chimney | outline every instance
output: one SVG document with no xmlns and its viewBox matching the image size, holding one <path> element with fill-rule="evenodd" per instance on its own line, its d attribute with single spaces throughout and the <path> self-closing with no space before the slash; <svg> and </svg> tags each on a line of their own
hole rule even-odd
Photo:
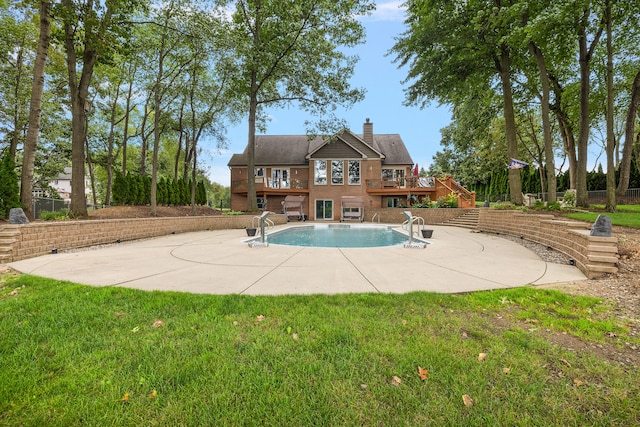
<svg viewBox="0 0 640 427">
<path fill-rule="evenodd" d="M 368 145 L 373 146 L 373 123 L 371 123 L 369 118 L 366 118 L 366 121 L 363 126 L 363 139 Z"/>
</svg>

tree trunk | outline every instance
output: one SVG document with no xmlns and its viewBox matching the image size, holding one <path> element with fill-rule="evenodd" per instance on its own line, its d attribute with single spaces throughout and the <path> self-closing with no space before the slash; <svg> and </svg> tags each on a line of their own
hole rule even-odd
<svg viewBox="0 0 640 427">
<path fill-rule="evenodd" d="M 529 45 L 530 50 L 536 61 L 539 70 L 542 90 L 541 109 L 543 128 L 544 149 L 545 157 L 546 171 L 547 191 L 548 195 L 547 202 L 555 202 L 557 197 L 557 187 L 556 180 L 555 161 L 553 149 L 553 141 L 551 133 L 550 114 L 550 85 L 546 66 L 542 52 L 532 41 Z M 541 173 L 541 182 L 545 182 L 543 181 Z"/>
<path fill-rule="evenodd" d="M 633 148 L 635 136 L 635 129 L 636 117 L 640 103 L 640 69 L 634 79 L 631 90 L 631 99 L 627 113 L 625 132 L 625 137 L 620 166 L 620 174 L 618 186 L 616 191 L 618 197 L 623 197 L 628 189 L 630 179 L 631 161 L 633 152 Z"/>
<path fill-rule="evenodd" d="M 14 89 L 13 130 L 9 146 L 9 154 L 15 163 L 16 159 L 16 154 L 19 143 L 19 139 L 21 124 L 21 102 L 19 101 L 20 93 L 20 88 L 23 75 L 24 55 L 24 47 L 26 43 L 26 36 L 24 36 L 21 44 L 18 48 L 16 56 L 16 71 Z"/>
<path fill-rule="evenodd" d="M 151 214 L 153 217 L 157 216 L 157 197 L 158 165 L 158 158 L 160 142 L 160 122 L 162 111 L 161 107 L 162 97 L 161 93 L 162 89 L 161 85 L 163 77 L 165 52 L 166 33 L 163 31 L 158 57 L 158 68 L 154 90 L 154 128 L 153 132 L 154 138 L 153 144 L 152 169 L 151 198 L 150 196 Z"/>
<path fill-rule="evenodd" d="M 40 127 L 42 99 L 44 84 L 45 68 L 50 40 L 50 11 L 51 3 L 47 1 L 41 1 L 39 13 L 40 15 L 40 29 L 39 40 L 36 57 L 34 65 L 32 91 L 30 104 L 29 121 L 26 138 L 24 143 L 23 162 L 21 177 L 21 201 L 25 214 L 30 220 L 34 220 L 32 189 L 33 189 L 33 177 L 35 156 L 35 152 L 37 147 Z"/>
<path fill-rule="evenodd" d="M 602 29 L 598 30 L 588 46 L 588 37 L 586 33 L 586 24 L 583 23 L 579 35 L 579 57 L 580 79 L 579 104 L 579 129 L 577 149 L 576 192 L 576 206 L 581 207 L 589 207 L 587 188 L 587 167 L 588 147 L 590 128 L 590 111 L 589 107 L 590 87 L 590 62 L 595 48 L 602 33 Z M 583 19 L 584 23 L 588 20 L 590 13 L 590 9 L 584 9 Z"/>
<path fill-rule="evenodd" d="M 252 212 L 257 211 L 257 201 L 255 183 L 255 146 L 256 120 L 258 104 L 258 95 L 257 72 L 254 68 L 251 73 L 249 109 L 248 125 L 247 166 L 247 211 Z M 254 44 L 258 44 L 257 34 L 260 32 L 256 29 L 256 35 L 254 39 Z M 255 24 L 258 28 L 259 23 Z"/>
<path fill-rule="evenodd" d="M 614 0 L 606 0 L 606 13 L 605 11 L 607 40 L 606 45 L 607 56 L 606 73 L 607 104 L 606 106 L 606 151 L 607 161 L 606 184 L 606 212 L 615 212 L 617 204 L 616 196 L 615 155 L 615 146 L 616 144 L 614 132 L 614 102 L 613 69 L 612 27 L 611 2 Z"/>
<path fill-rule="evenodd" d="M 128 132 L 129 123 L 131 107 L 131 102 L 133 90 L 133 78 L 129 83 L 129 87 L 126 102 L 125 116 L 123 133 L 122 152 L 122 172 L 123 176 L 126 176 L 127 168 L 127 154 Z"/>
<path fill-rule="evenodd" d="M 197 181 L 196 183 L 197 175 L 196 173 L 197 169 L 197 154 L 195 148 L 196 143 L 194 142 L 193 163 L 191 184 L 191 211 L 193 216 L 197 215 L 196 214 L 196 197 Z"/>
<path fill-rule="evenodd" d="M 97 59 L 97 52 L 92 45 L 90 38 L 94 29 L 95 22 L 88 20 L 84 24 L 84 39 L 81 76 L 79 82 L 77 78 L 76 34 L 73 25 L 68 21 L 64 24 L 66 56 L 70 93 L 72 120 L 72 174 L 71 183 L 72 189 L 70 210 L 73 217 L 83 218 L 87 216 L 85 189 L 85 140 L 87 132 L 86 121 L 86 115 L 90 108 L 90 104 L 88 100 L 88 93 L 94 66 Z M 77 13 L 72 0 L 63 0 L 62 4 L 68 13 Z M 87 7 L 92 8 L 92 4 Z M 109 10 L 106 15 L 110 15 Z"/>
<path fill-rule="evenodd" d="M 93 166 L 90 149 L 89 145 L 88 138 L 85 139 L 86 158 L 86 162 L 89 173 L 90 178 L 90 182 L 92 193 L 92 200 L 94 207 L 97 206 L 97 201 L 94 171 L 93 170 Z"/>
<path fill-rule="evenodd" d="M 503 45 L 501 48 L 500 67 L 499 68 L 503 91 L 504 111 L 505 126 L 508 155 L 511 158 L 516 159 L 519 157 L 517 145 L 517 139 L 513 101 L 510 73 L 510 56 L 507 45 Z M 518 206 L 523 204 L 521 178 L 519 169 L 509 169 L 509 179 L 510 201 Z"/>
<path fill-rule="evenodd" d="M 111 107 L 110 127 L 109 130 L 107 148 L 107 157 L 106 164 L 107 182 L 104 203 L 106 206 L 110 206 L 111 192 L 111 186 L 113 179 L 114 148 L 115 140 L 115 132 L 116 112 L 120 89 L 120 83 L 119 81 L 113 103 Z"/>
<path fill-rule="evenodd" d="M 141 126 L 140 137 L 141 135 L 141 148 L 140 157 L 139 172 L 140 176 L 146 176 L 146 160 L 148 148 L 148 140 L 151 133 L 145 134 L 145 131 L 149 115 L 149 103 L 151 99 L 151 95 L 150 93 L 145 102 L 144 111 Z"/>
</svg>

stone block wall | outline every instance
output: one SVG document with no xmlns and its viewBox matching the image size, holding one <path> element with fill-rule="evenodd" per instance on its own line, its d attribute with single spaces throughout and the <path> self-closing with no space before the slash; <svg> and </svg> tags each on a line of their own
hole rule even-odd
<svg viewBox="0 0 640 427">
<path fill-rule="evenodd" d="M 617 273 L 618 250 L 616 237 L 600 237 L 590 236 L 591 225 L 583 222 L 560 219 L 556 219 L 551 215 L 542 215 L 526 214 L 519 211 L 486 209 L 481 209 L 479 219 L 478 230 L 499 234 L 506 234 L 539 243 L 562 253 L 568 258 L 589 278 L 596 278 L 608 273 Z"/>
<path fill-rule="evenodd" d="M 50 254 L 54 248 L 60 251 L 71 249 L 114 243 L 119 240 L 124 241 L 195 231 L 248 228 L 252 226 L 254 215 L 236 215 L 232 216 L 200 216 L 156 218 L 139 218 L 108 220 L 95 220 L 36 222 L 24 225 L 0 224 L 0 264 Z M 286 223 L 284 215 L 273 214 L 268 217 L 277 225 Z"/>
</svg>

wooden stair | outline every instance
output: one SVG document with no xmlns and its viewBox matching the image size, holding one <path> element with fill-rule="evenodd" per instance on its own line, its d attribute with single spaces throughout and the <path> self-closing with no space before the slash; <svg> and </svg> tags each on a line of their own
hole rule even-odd
<svg viewBox="0 0 640 427">
<path fill-rule="evenodd" d="M 475 229 L 478 227 L 479 217 L 479 209 L 465 209 L 465 212 L 461 215 L 457 217 L 445 221 L 442 225 L 454 226 L 459 227 L 471 229 Z"/>
</svg>

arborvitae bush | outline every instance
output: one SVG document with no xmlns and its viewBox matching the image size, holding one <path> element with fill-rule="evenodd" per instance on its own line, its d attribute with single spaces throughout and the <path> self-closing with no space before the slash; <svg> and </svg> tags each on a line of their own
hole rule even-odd
<svg viewBox="0 0 640 427">
<path fill-rule="evenodd" d="M 5 218 L 8 216 L 10 209 L 14 208 L 21 207 L 19 191 L 18 178 L 17 174 L 16 174 L 14 161 L 10 153 L 6 152 L 2 158 L 0 165 L 0 218 Z"/>
</svg>

